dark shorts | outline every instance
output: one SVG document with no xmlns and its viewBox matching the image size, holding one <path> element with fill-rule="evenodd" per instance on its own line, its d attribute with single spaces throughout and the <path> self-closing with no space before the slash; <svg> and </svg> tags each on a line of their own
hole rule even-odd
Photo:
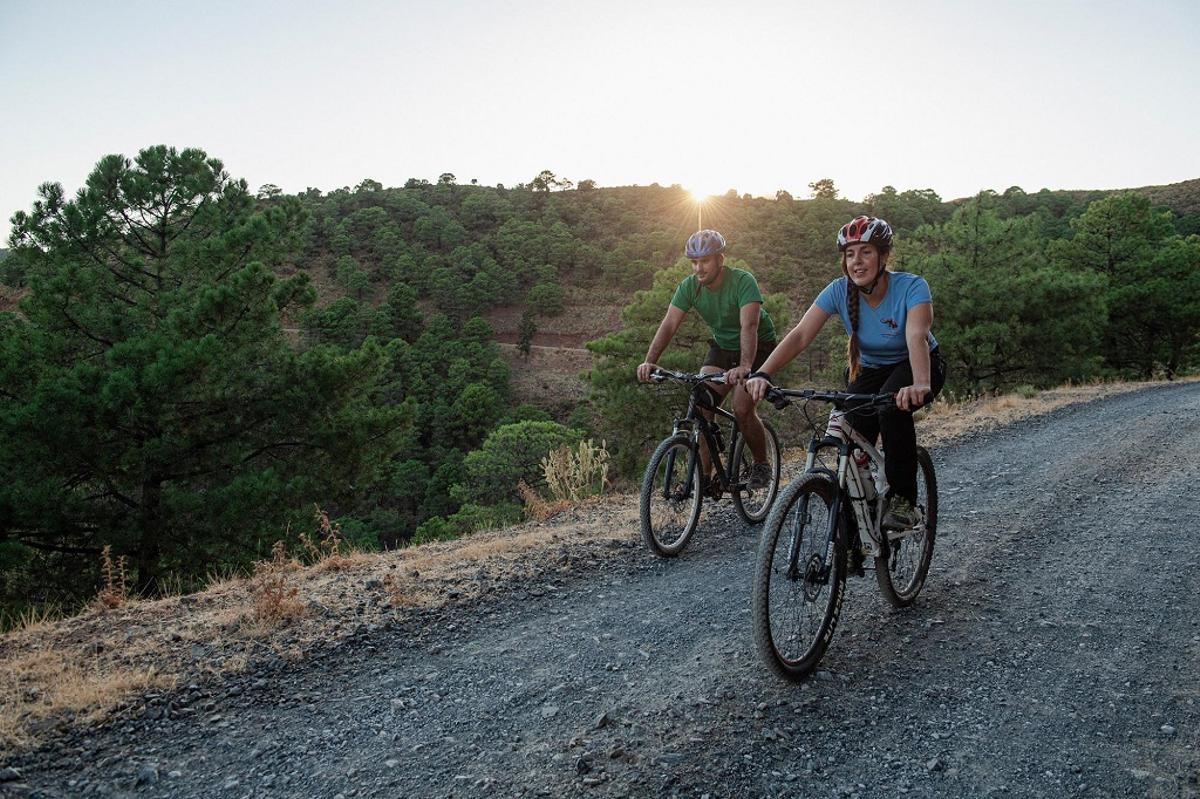
<svg viewBox="0 0 1200 799">
<path fill-rule="evenodd" d="M 707 366 L 713 366 L 726 371 L 739 365 L 740 359 L 740 351 L 720 349 L 714 341 L 710 340 L 710 347 L 702 365 Z M 759 370 L 776 346 L 776 340 L 758 341 L 755 359 L 752 366 L 753 370 Z"/>
</svg>

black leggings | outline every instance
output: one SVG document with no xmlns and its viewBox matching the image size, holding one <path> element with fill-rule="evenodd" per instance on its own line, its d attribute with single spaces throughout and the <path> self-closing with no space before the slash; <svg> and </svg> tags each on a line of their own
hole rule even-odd
<svg viewBox="0 0 1200 799">
<path fill-rule="evenodd" d="M 876 414 L 850 414 L 849 419 L 854 428 L 870 442 L 875 442 L 878 435 L 882 433 L 885 458 L 886 477 L 892 493 L 908 498 L 915 503 L 917 491 L 916 474 L 917 469 L 915 428 L 912 412 L 892 408 Z M 855 380 L 849 382 L 847 390 L 853 393 L 894 393 L 902 388 L 913 384 L 911 363 L 907 360 L 877 368 L 863 368 Z M 938 347 L 930 352 L 931 384 L 930 401 L 939 393 L 945 382 L 946 365 Z"/>
</svg>

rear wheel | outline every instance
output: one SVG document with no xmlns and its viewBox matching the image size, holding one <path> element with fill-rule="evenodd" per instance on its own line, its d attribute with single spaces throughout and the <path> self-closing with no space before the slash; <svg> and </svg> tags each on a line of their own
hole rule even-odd
<svg viewBox="0 0 1200 799">
<path fill-rule="evenodd" d="M 832 506 L 837 492 L 835 483 L 824 474 L 807 473 L 789 484 L 781 493 L 763 529 L 756 561 L 752 608 L 756 648 L 763 659 L 778 675 L 797 682 L 814 670 L 828 647 L 838 620 L 845 590 L 846 570 L 846 549 L 841 540 L 836 540 L 831 564 L 825 559 L 829 530 L 834 523 Z M 846 531 L 838 529 L 839 539 Z"/>
<path fill-rule="evenodd" d="M 732 494 L 735 508 L 744 520 L 750 523 L 762 522 L 767 516 L 778 492 L 781 458 L 778 437 L 771 425 L 764 421 L 763 425 L 766 433 L 767 467 L 769 474 L 765 485 L 751 482 L 753 475 L 754 459 L 744 436 L 739 437 L 732 459 L 732 471 L 734 478 Z"/>
<path fill-rule="evenodd" d="M 875 571 L 881 593 L 895 607 L 906 607 L 912 604 L 923 587 L 929 569 L 936 536 L 938 505 L 936 477 L 932 460 L 927 450 L 918 446 L 917 451 L 917 506 L 924 520 L 914 529 L 903 531 L 886 531 L 886 543 L 876 561 Z"/>
<path fill-rule="evenodd" d="M 696 529 L 702 500 L 699 483 L 700 472 L 696 450 L 689 436 L 681 433 L 664 440 L 656 449 L 649 462 L 642 483 L 640 500 L 642 537 L 649 549 L 660 557 L 673 557 L 681 552 Z"/>
</svg>

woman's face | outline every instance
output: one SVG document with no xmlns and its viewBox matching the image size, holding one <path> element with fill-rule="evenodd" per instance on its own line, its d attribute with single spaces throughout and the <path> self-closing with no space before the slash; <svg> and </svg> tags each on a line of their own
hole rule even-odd
<svg viewBox="0 0 1200 799">
<path fill-rule="evenodd" d="M 858 243 L 847 246 L 845 253 L 845 268 L 850 279 L 860 287 L 868 287 L 874 281 L 885 263 L 875 245 L 868 243 Z"/>
</svg>

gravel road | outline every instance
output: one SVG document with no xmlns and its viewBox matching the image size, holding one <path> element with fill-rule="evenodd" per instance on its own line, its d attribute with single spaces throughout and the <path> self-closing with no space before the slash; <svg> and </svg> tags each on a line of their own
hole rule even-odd
<svg viewBox="0 0 1200 799">
<path fill-rule="evenodd" d="M 758 529 L 743 526 L 727 504 L 709 510 L 688 551 L 674 561 L 655 561 L 630 530 L 627 546 L 563 579 L 509 587 L 480 601 L 442 611 L 422 628 L 395 626 L 315 656 L 301 669 L 243 675 L 219 688 L 187 689 L 147 716 L 58 741 L 0 770 L 0 796 L 279 797 L 681 796 L 726 797 L 1200 796 L 1200 502 L 1200 382 L 1152 388 L 1072 407 L 942 447 L 935 453 L 942 503 L 939 538 L 928 583 L 914 608 L 895 612 L 879 598 L 872 575 L 851 579 L 843 616 L 820 672 L 801 686 L 780 682 L 756 659 L 750 626 L 750 577 Z"/>
</svg>

